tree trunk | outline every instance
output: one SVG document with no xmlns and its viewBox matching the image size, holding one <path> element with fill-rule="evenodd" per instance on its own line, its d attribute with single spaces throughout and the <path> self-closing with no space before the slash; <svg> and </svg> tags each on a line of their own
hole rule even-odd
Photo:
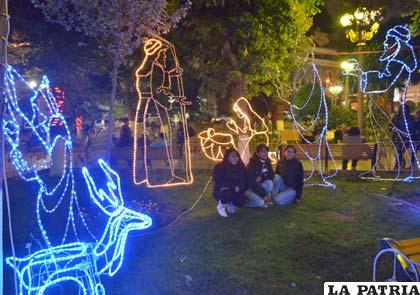
<svg viewBox="0 0 420 295">
<path fill-rule="evenodd" d="M 240 97 L 245 97 L 246 95 L 246 86 L 240 71 L 237 68 L 238 62 L 236 56 L 233 52 L 231 44 L 229 38 L 227 34 L 225 34 L 223 38 L 222 43 L 223 52 L 227 60 L 235 71 L 237 73 L 235 78 L 234 78 L 232 90 L 232 95 L 235 100 Z"/>
<path fill-rule="evenodd" d="M 0 127 L 2 130 L 3 122 L 3 118 L 5 101 L 4 90 L 4 80 L 7 68 L 7 43 L 9 30 L 8 13 L 7 0 L 0 0 L 0 15 L 1 19 L 0 26 L 1 37 L 0 42 L 0 93 L 1 97 L 0 104 Z M 3 260 L 3 207 L 3 187 L 4 179 L 5 175 L 3 175 L 4 157 L 4 135 L 1 131 L 0 142 L 0 197 L 1 195 L 0 206 L 0 260 L 2 263 L 0 263 L 0 295 L 3 295 Z"/>
<path fill-rule="evenodd" d="M 110 163 L 110 158 L 111 148 L 113 143 L 112 138 L 114 126 L 113 121 L 113 114 L 115 106 L 115 102 L 117 86 L 118 71 L 120 63 L 119 52 L 119 43 L 118 46 L 115 52 L 113 62 L 113 67 L 111 79 L 112 79 L 112 86 L 110 98 L 110 105 L 108 119 L 108 129 L 107 140 L 105 160 L 109 163 Z"/>
</svg>

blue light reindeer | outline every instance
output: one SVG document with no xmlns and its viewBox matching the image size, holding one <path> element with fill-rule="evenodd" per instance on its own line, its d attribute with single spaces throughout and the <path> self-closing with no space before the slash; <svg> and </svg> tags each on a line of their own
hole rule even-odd
<svg viewBox="0 0 420 295">
<path fill-rule="evenodd" d="M 81 169 L 92 201 L 108 218 L 102 236 L 97 239 L 92 233 L 86 223 L 81 212 L 75 187 L 75 182 L 72 168 L 73 148 L 69 129 L 65 119 L 59 111 L 55 98 L 50 92 L 48 79 L 44 77 L 38 89 L 30 90 L 25 80 L 13 69 L 9 67 L 6 78 L 6 114 L 3 124 L 3 131 L 11 148 L 10 155 L 13 164 L 22 179 L 36 183 L 38 187 L 36 214 L 39 226 L 46 248 L 22 258 L 8 257 L 6 263 L 15 268 L 19 282 L 19 293 L 28 295 L 43 294 L 54 285 L 66 282 L 75 283 L 79 288 L 79 294 L 104 295 L 105 290 L 100 280 L 101 275 L 113 276 L 122 265 L 127 238 L 130 231 L 151 227 L 152 221 L 150 217 L 126 208 L 123 200 L 119 175 L 101 159 L 97 162 L 104 173 L 106 182 L 104 188 L 100 187 L 86 168 Z M 22 150 L 21 127 L 22 122 L 26 123 L 41 144 L 45 151 L 45 158 L 33 163 L 27 160 Z M 64 166 L 62 174 L 54 184 L 46 182 L 38 169 L 48 166 L 54 150 L 58 144 L 64 144 Z M 51 235 L 55 224 L 49 228 L 44 216 L 55 213 L 61 214 L 57 209 L 68 206 L 63 233 L 58 240 L 52 239 Z M 93 242 L 81 242 L 77 232 L 76 220 L 81 220 L 83 227 L 93 237 Z M 63 128 L 52 130 L 52 123 L 55 119 L 63 122 Z M 18 96 L 24 90 L 31 94 L 30 99 L 26 101 Z M 76 241 L 70 243 L 70 228 Z"/>
<path fill-rule="evenodd" d="M 107 193 L 103 188 L 98 189 L 97 185 L 87 169 L 83 167 L 83 174 L 88 187 L 90 196 L 94 202 L 109 218 L 103 234 L 98 243 L 90 243 L 76 242 L 48 248 L 41 250 L 23 258 L 16 258 L 17 273 L 20 282 L 19 293 L 29 295 L 42 294 L 51 286 L 67 281 L 76 282 L 79 286 L 82 294 L 100 295 L 105 294 L 105 290 L 100 281 L 99 275 L 113 276 L 120 268 L 123 261 L 125 246 L 129 231 L 145 229 L 151 226 L 152 222 L 150 217 L 124 207 L 119 175 L 108 166 L 101 158 L 98 163 L 106 176 L 107 181 L 106 185 Z M 6 262 L 13 267 L 13 257 L 8 257 Z"/>
</svg>

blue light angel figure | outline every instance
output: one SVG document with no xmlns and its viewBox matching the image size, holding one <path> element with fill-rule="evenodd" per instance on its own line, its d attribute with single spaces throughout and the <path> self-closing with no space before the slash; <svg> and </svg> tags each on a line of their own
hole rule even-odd
<svg viewBox="0 0 420 295">
<path fill-rule="evenodd" d="M 298 132 L 304 144 L 302 145 L 298 145 L 299 150 L 304 153 L 306 157 L 311 163 L 311 174 L 305 178 L 305 186 L 320 186 L 329 187 L 335 189 L 336 185 L 329 180 L 337 175 L 337 166 L 329 145 L 327 136 L 328 130 L 328 120 L 329 118 L 328 107 L 322 83 L 321 77 L 315 64 L 311 64 L 311 69 L 313 74 L 312 79 L 312 87 L 305 101 L 302 105 L 297 105 L 290 102 L 290 110 L 294 123 L 294 127 Z M 315 114 L 307 114 L 308 105 L 317 97 L 315 93 L 319 88 L 319 101 L 316 101 L 318 107 Z M 311 115 L 312 117 L 309 126 L 299 123 L 296 115 L 303 112 L 307 115 Z M 323 170 L 323 163 L 326 155 L 328 155 L 328 159 L 331 159 L 333 166 L 334 166 L 331 173 L 325 172 Z M 320 177 L 319 181 L 310 182 L 317 171 Z M 307 136 L 309 132 L 314 136 Z"/>
<path fill-rule="evenodd" d="M 104 295 L 105 291 L 100 281 L 100 275 L 113 276 L 122 265 L 127 238 L 130 231 L 144 229 L 151 226 L 152 222 L 149 216 L 125 208 L 118 174 L 109 167 L 103 160 L 99 160 L 99 165 L 105 175 L 105 188 L 100 187 L 85 167 L 83 173 L 91 201 L 106 215 L 107 219 L 102 235 L 98 238 L 94 236 L 84 220 L 75 186 L 72 163 L 73 157 L 73 147 L 69 128 L 64 117 L 59 111 L 56 100 L 49 90 L 49 81 L 45 76 L 38 89 L 32 90 L 26 82 L 16 71 L 9 66 L 5 80 L 6 90 L 6 113 L 3 123 L 3 131 L 10 146 L 10 157 L 14 166 L 22 179 L 35 183 L 38 188 L 36 203 L 36 216 L 40 232 L 45 243 L 44 248 L 23 258 L 10 257 L 5 261 L 14 268 L 19 279 L 19 294 L 42 294 L 52 286 L 65 282 L 72 282 L 79 286 L 79 294 Z M 56 181 L 47 180 L 38 169 L 49 167 L 54 151 L 60 144 L 64 146 L 64 160 L 63 171 Z M 27 125 L 32 135 L 40 144 L 44 157 L 35 162 L 26 157 L 21 132 L 22 123 Z M 80 235 L 81 230 L 90 234 L 89 241 L 82 241 L 87 235 Z M 58 128 L 52 128 L 58 121 L 64 123 Z"/>
<path fill-rule="evenodd" d="M 417 62 L 413 46 L 411 44 L 411 37 L 410 32 L 405 26 L 395 26 L 387 32 L 385 41 L 383 43 L 384 51 L 378 60 L 384 64 L 383 71 L 364 71 L 357 67 L 356 70 L 360 72 L 360 88 L 362 92 L 369 95 L 369 118 L 378 146 L 379 153 L 372 171 L 374 179 L 382 179 L 377 170 L 377 166 L 381 164 L 380 157 L 384 155 L 387 146 L 391 146 L 395 156 L 394 178 L 382 178 L 390 180 L 400 180 L 409 181 L 419 176 L 415 174 L 420 170 L 420 164 L 415 153 L 415 144 L 412 140 L 412 136 L 414 120 L 410 114 L 410 110 L 406 102 L 406 95 L 412 74 L 417 68 Z M 393 89 L 401 83 L 403 84 L 403 88 L 399 113 L 391 119 L 382 108 L 378 105 L 375 94 L 382 94 Z M 405 166 L 404 153 L 409 152 L 411 165 L 409 175 L 403 174 L 401 170 Z"/>
<path fill-rule="evenodd" d="M 5 78 L 6 94 L 6 112 L 3 123 L 3 130 L 10 147 L 9 155 L 15 168 L 22 179 L 35 184 L 38 189 L 36 203 L 36 217 L 43 240 L 47 247 L 73 241 L 78 239 L 77 234 L 83 230 L 77 228 L 76 224 L 81 224 L 84 232 L 90 232 L 83 217 L 75 189 L 73 169 L 73 144 L 71 139 L 70 130 L 63 115 L 59 111 L 57 103 L 51 92 L 48 78 L 44 76 L 37 89 L 31 89 L 26 81 L 13 68 L 9 67 Z M 44 168 L 50 167 L 54 152 L 60 145 L 64 147 L 64 163 L 62 172 L 59 177 L 47 180 L 44 173 L 39 172 Z M 38 143 L 36 150 L 43 156 L 34 161 L 28 158 L 26 151 L 26 142 L 22 133 L 22 125 L 29 127 L 29 131 L 24 134 L 32 137 L 31 142 Z M 52 127 L 54 121 L 64 122 L 60 127 Z"/>
</svg>

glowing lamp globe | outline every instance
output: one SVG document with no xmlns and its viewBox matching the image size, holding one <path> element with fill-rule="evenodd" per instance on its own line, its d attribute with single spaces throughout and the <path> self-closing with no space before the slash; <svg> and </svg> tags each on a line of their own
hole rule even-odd
<svg viewBox="0 0 420 295">
<path fill-rule="evenodd" d="M 340 24 L 344 27 L 346 27 L 352 25 L 352 22 L 353 16 L 349 14 L 344 14 L 340 19 Z"/>
<path fill-rule="evenodd" d="M 350 72 L 354 70 L 355 66 L 355 64 L 348 61 L 343 61 L 342 63 L 341 61 L 340 67 L 346 72 Z"/>
<path fill-rule="evenodd" d="M 336 95 L 338 95 L 343 91 L 343 87 L 340 85 L 334 85 L 330 87 L 329 86 L 329 90 L 332 94 Z"/>
</svg>

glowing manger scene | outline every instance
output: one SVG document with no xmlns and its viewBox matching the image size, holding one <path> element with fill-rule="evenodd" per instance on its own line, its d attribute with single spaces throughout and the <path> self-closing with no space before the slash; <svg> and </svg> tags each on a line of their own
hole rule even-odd
<svg viewBox="0 0 420 295">
<path fill-rule="evenodd" d="M 153 0 L 60 0 L 0 0 L 1 147 L 0 226 L 0 295 L 82 295 L 219 294 L 347 294 L 419 294 L 420 270 L 420 71 L 418 62 L 420 42 L 420 12 L 417 0 L 372 1 L 264 0 L 229 1 Z"/>
</svg>

